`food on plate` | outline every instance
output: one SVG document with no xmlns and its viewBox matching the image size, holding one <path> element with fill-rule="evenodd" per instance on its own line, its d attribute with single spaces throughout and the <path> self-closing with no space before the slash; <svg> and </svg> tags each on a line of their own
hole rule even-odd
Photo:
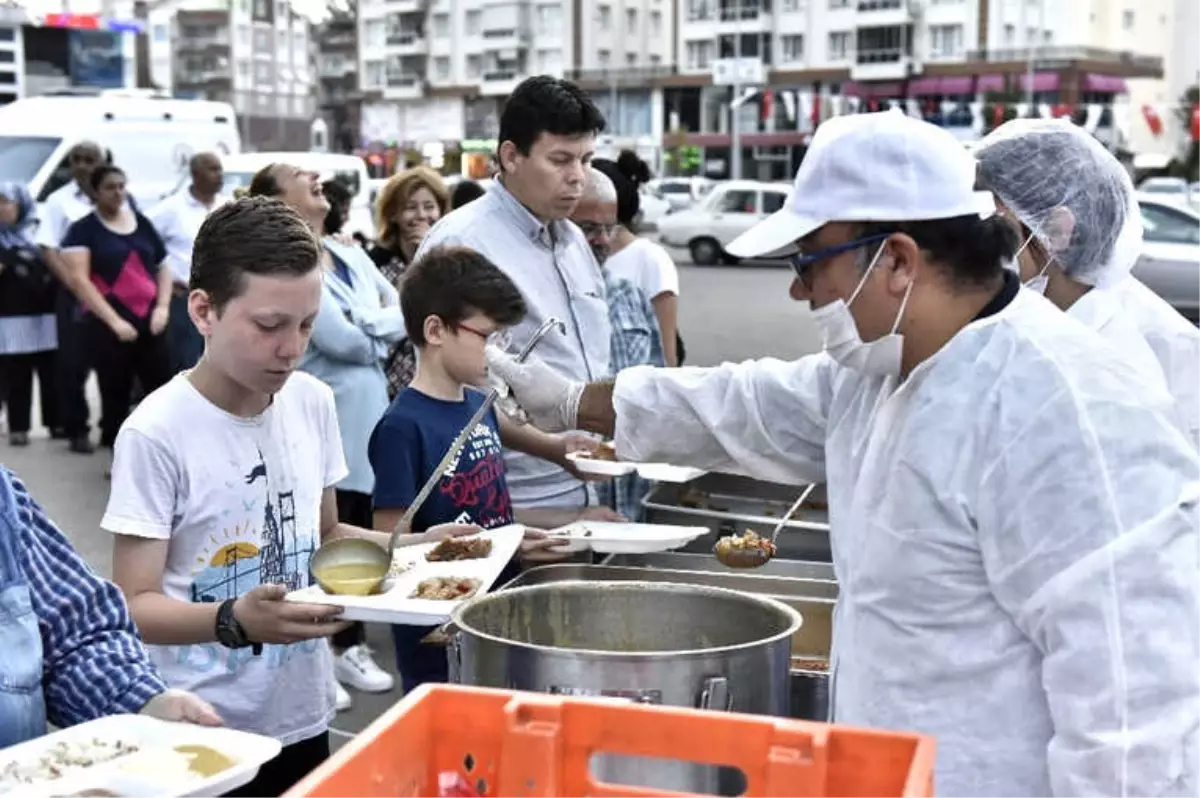
<svg viewBox="0 0 1200 798">
<path fill-rule="evenodd" d="M 189 769 L 203 778 L 207 778 L 218 774 L 235 766 L 237 761 L 208 746 L 189 744 L 181 744 L 174 747 L 175 751 L 189 758 Z"/>
<path fill-rule="evenodd" d="M 81 798 L 95 796 L 99 798 L 103 798 L 107 797 L 114 798 L 120 798 L 120 794 L 103 788 L 89 788 L 73 793 L 63 798 Z"/>
<path fill-rule="evenodd" d="M 704 507 L 706 503 L 707 497 L 703 492 L 693 487 L 689 487 L 680 492 L 678 498 L 678 505 L 681 507 L 700 509 Z"/>
<path fill-rule="evenodd" d="M 0 769 L 0 786 L 27 785 L 42 781 L 48 781 L 135 753 L 140 750 L 138 744 L 120 739 L 112 740 L 92 739 L 60 740 L 39 753 L 26 759 L 9 762 Z"/>
<path fill-rule="evenodd" d="M 474 595 L 482 585 L 480 579 L 449 577 L 437 577 L 423 580 L 409 597 L 415 599 L 438 600 L 459 600 L 468 598 Z"/>
<path fill-rule="evenodd" d="M 327 592 L 342 595 L 369 595 L 377 592 L 386 576 L 374 564 L 349 562 L 326 565 L 313 571 L 313 575 Z"/>
<path fill-rule="evenodd" d="M 817 500 L 811 500 L 806 503 L 812 509 L 822 511 L 828 511 L 829 506 L 827 501 Z"/>
<path fill-rule="evenodd" d="M 585 526 L 577 524 L 565 527 L 549 532 L 547 536 L 559 538 L 580 537 L 586 538 L 592 536 L 592 530 Z"/>
<path fill-rule="evenodd" d="M 741 535 L 733 535 L 720 538 L 714 548 L 718 560 L 729 567 L 740 568 L 756 567 L 765 563 L 775 555 L 776 549 L 774 542 L 759 536 L 751 530 L 747 530 Z"/>
<path fill-rule="evenodd" d="M 389 570 L 389 576 L 393 577 L 401 575 L 414 567 L 414 563 L 398 558 L 394 558 Z"/>
<path fill-rule="evenodd" d="M 489 556 L 492 550 L 493 541 L 487 538 L 475 537 L 463 538 L 465 537 L 444 539 L 425 555 L 428 562 L 444 562 L 485 558 Z"/>
<path fill-rule="evenodd" d="M 798 670 L 825 672 L 829 671 L 829 663 L 828 659 L 797 657 L 791 658 L 791 668 Z"/>
<path fill-rule="evenodd" d="M 580 452 L 579 457 L 596 460 L 612 462 L 618 462 L 618 457 L 614 445 L 607 442 L 600 442 L 592 452 Z"/>
</svg>

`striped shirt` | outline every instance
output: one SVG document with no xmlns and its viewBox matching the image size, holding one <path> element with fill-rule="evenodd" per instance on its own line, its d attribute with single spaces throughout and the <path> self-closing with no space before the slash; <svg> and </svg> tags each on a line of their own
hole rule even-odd
<svg viewBox="0 0 1200 798">
<path fill-rule="evenodd" d="M 152 664 L 142 644 L 119 588 L 98 576 L 79 555 L 14 474 L 0 466 L 0 535 L 16 532 L 19 569 L 29 587 L 33 610 L 39 621 L 43 648 L 43 688 L 48 721 L 61 728 L 113 714 L 138 712 L 152 697 L 166 690 L 166 684 Z"/>
</svg>

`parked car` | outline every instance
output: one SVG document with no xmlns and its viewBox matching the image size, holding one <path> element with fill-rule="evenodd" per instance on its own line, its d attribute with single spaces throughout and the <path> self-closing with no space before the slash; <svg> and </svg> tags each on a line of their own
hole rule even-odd
<svg viewBox="0 0 1200 798">
<path fill-rule="evenodd" d="M 1192 321 L 1200 321 L 1200 215 L 1191 209 L 1177 204 L 1175 200 L 1141 194 L 1138 198 L 1143 223 L 1144 237 L 1143 251 L 1133 271 L 1135 276 Z"/>
<path fill-rule="evenodd" d="M 667 202 L 673 211 L 685 210 L 696 204 L 707 195 L 714 185 L 714 181 L 700 177 L 673 177 L 657 179 L 649 181 L 646 186 L 650 193 Z"/>
<path fill-rule="evenodd" d="M 689 249 L 693 263 L 700 265 L 714 265 L 720 261 L 735 265 L 739 260 L 725 252 L 725 247 L 741 234 L 771 214 L 782 208 L 790 193 L 790 185 L 740 180 L 717 183 L 700 204 L 691 208 L 669 214 L 658 221 L 659 237 L 665 245 Z"/>
<path fill-rule="evenodd" d="M 651 232 L 657 230 L 659 221 L 674 210 L 668 201 L 663 199 L 643 186 L 639 194 L 639 208 L 638 228 L 639 232 Z"/>
<path fill-rule="evenodd" d="M 1138 188 L 1139 193 L 1148 195 L 1156 199 L 1179 206 L 1189 207 L 1193 210 L 1200 211 L 1200 194 L 1195 183 L 1191 184 L 1181 178 L 1171 177 L 1152 177 L 1142 181 Z"/>
</svg>

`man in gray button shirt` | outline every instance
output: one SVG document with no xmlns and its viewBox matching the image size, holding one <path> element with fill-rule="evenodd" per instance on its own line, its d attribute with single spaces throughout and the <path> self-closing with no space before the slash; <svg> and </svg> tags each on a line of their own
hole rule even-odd
<svg viewBox="0 0 1200 798">
<path fill-rule="evenodd" d="M 602 115 L 585 93 L 569 81 L 539 75 L 523 81 L 510 95 L 500 120 L 498 161 L 500 169 L 488 194 L 448 214 L 431 229 L 415 257 L 438 245 L 467 245 L 488 257 L 518 285 L 530 310 L 522 323 L 512 330 L 513 345 L 520 348 L 549 316 L 566 321 L 567 335 L 550 334 L 540 342 L 536 355 L 559 372 L 587 382 L 610 375 L 610 331 L 603 276 L 582 232 L 568 218 L 583 194 L 596 136 L 606 126 Z M 506 450 L 507 477 L 514 507 L 583 510 L 590 502 L 587 486 L 558 465 L 510 450 Z"/>
</svg>

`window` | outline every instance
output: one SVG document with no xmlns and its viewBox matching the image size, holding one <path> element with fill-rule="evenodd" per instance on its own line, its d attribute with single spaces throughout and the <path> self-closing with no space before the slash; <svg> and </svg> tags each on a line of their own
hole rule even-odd
<svg viewBox="0 0 1200 798">
<path fill-rule="evenodd" d="M 466 63 L 467 69 L 467 76 L 470 78 L 478 78 L 482 72 L 482 58 L 478 55 L 468 55 Z"/>
<path fill-rule="evenodd" d="M 1016 34 L 1015 26 L 1011 24 L 1006 24 L 1004 27 L 1004 44 L 1007 46 L 1012 46 L 1015 44 Z"/>
<path fill-rule="evenodd" d="M 782 0 L 782 11 L 787 12 L 796 12 L 804 10 L 804 0 Z"/>
<path fill-rule="evenodd" d="M 603 49 L 598 51 L 597 58 L 599 66 L 607 68 L 610 64 L 611 54 L 609 50 Z"/>
<path fill-rule="evenodd" d="M 552 5 L 543 5 L 538 7 L 538 32 L 542 34 L 562 34 L 563 20 L 562 7 L 558 4 Z"/>
<path fill-rule="evenodd" d="M 650 54 L 648 58 L 650 65 L 656 67 L 661 65 L 662 61 L 662 56 L 658 54 Z"/>
<path fill-rule="evenodd" d="M 761 197 L 762 203 L 762 213 L 771 214 L 781 210 L 786 202 L 787 194 L 782 192 L 768 191 L 762 193 Z"/>
<path fill-rule="evenodd" d="M 612 22 L 612 9 L 608 6 L 600 6 L 597 11 L 597 20 L 601 31 L 607 31 L 611 28 Z"/>
<path fill-rule="evenodd" d="M 757 201 L 756 191 L 729 190 L 715 196 L 715 210 L 719 213 L 741 213 L 752 214 L 756 213 Z"/>
<path fill-rule="evenodd" d="M 451 67 L 451 62 L 449 57 L 443 56 L 434 58 L 434 73 L 437 80 L 446 80 L 450 77 Z"/>
<path fill-rule="evenodd" d="M 465 18 L 465 31 L 468 36 L 476 36 L 480 34 L 481 28 L 481 24 L 482 12 L 477 9 L 467 10 Z M 539 7 L 539 14 L 546 9 L 546 7 Z"/>
<path fill-rule="evenodd" d="M 237 29 L 237 41 L 239 46 L 247 48 L 251 46 L 251 33 L 250 28 L 246 25 L 239 25 Z"/>
<path fill-rule="evenodd" d="M 631 67 L 636 66 L 637 62 L 637 54 L 630 52 L 631 53 L 626 53 L 625 58 L 626 66 Z"/>
<path fill-rule="evenodd" d="M 688 41 L 686 45 L 687 65 L 689 69 L 709 69 L 713 56 L 715 45 L 713 41 Z"/>
<path fill-rule="evenodd" d="M 1134 12 L 1133 10 L 1124 10 L 1122 14 L 1122 26 L 1125 31 L 1132 31 L 1135 23 Z"/>
<path fill-rule="evenodd" d="M 450 34 L 450 19 L 448 14 L 443 13 L 439 13 L 433 16 L 433 37 L 439 39 L 449 38 Z"/>
<path fill-rule="evenodd" d="M 953 58 L 961 55 L 963 47 L 963 25 L 936 25 L 930 27 L 930 53 L 932 58 Z"/>
<path fill-rule="evenodd" d="M 830 60 L 835 61 L 847 60 L 850 52 L 850 32 L 840 31 L 838 32 L 830 32 L 828 40 L 828 56 Z"/>
<path fill-rule="evenodd" d="M 656 40 L 661 38 L 662 32 L 662 12 L 658 10 L 651 10 L 649 20 L 650 31 L 649 35 L 651 40 Z"/>
<path fill-rule="evenodd" d="M 688 0 L 687 13 L 687 17 L 688 21 L 698 21 L 715 18 L 715 0 Z"/>
<path fill-rule="evenodd" d="M 377 51 L 385 47 L 387 31 L 385 20 L 369 20 L 365 26 L 365 36 L 368 47 L 372 50 Z"/>
<path fill-rule="evenodd" d="M 1147 203 L 1140 203 L 1140 207 L 1145 240 L 1152 242 L 1196 245 L 1200 244 L 1200 228 L 1195 219 L 1184 213 L 1159 205 Z"/>
<path fill-rule="evenodd" d="M 637 34 L 637 8 L 628 8 L 626 11 L 626 32 L 631 35 Z"/>
<path fill-rule="evenodd" d="M 239 60 L 237 64 L 237 72 L 239 83 L 243 84 L 247 84 L 251 81 L 252 71 L 252 67 L 250 61 L 246 60 Z"/>
<path fill-rule="evenodd" d="M 1045 30 L 1043 33 L 1043 43 L 1048 44 L 1053 43 L 1053 31 L 1049 30 Z"/>
<path fill-rule="evenodd" d="M 277 52 L 286 52 L 288 49 L 288 37 L 286 31 L 277 31 L 276 40 L 276 48 Z"/>
<path fill-rule="evenodd" d="M 1038 32 L 1036 28 L 1027 28 L 1026 35 L 1025 39 L 1027 44 L 1036 44 L 1038 41 Z"/>
<path fill-rule="evenodd" d="M 782 63 L 794 63 L 803 61 L 804 55 L 802 35 L 786 35 L 781 37 L 782 53 Z"/>
<path fill-rule="evenodd" d="M 850 0 L 829 0 L 829 8 L 832 10 L 850 8 Z"/>
<path fill-rule="evenodd" d="M 165 42 L 170 40 L 170 33 L 169 26 L 164 24 L 157 24 L 153 26 L 153 40 L 156 42 Z"/>
</svg>

